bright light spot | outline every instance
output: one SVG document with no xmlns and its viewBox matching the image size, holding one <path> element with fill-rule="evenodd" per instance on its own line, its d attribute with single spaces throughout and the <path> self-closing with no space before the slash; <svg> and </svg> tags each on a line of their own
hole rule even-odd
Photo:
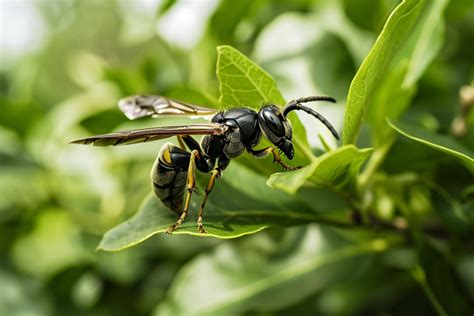
<svg viewBox="0 0 474 316">
<path fill-rule="evenodd" d="M 40 47 L 45 36 L 45 26 L 40 16 L 35 7 L 33 2 L 25 1 L 0 1 L 0 69 L 6 68 L 21 56 L 34 51 Z"/>
<path fill-rule="evenodd" d="M 306 17 L 298 13 L 290 12 L 279 16 L 265 27 L 257 41 L 254 54 L 257 60 L 270 60 L 298 54 L 316 41 L 320 37 L 324 34 L 324 30 L 316 24 L 315 17 Z"/>
<path fill-rule="evenodd" d="M 205 0 L 201 1 L 181 1 L 177 3 L 171 8 L 169 12 L 158 20 L 156 27 L 156 32 L 169 42 L 185 49 L 189 49 L 193 47 L 201 37 L 204 31 L 209 17 L 215 9 L 218 3 L 216 0 Z"/>
</svg>

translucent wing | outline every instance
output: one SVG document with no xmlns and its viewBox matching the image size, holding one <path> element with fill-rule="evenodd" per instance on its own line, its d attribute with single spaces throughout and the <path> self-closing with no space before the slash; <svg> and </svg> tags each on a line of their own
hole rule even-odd
<svg viewBox="0 0 474 316">
<path fill-rule="evenodd" d="M 152 141 L 166 138 L 177 135 L 221 135 L 226 131 L 228 127 L 222 124 L 195 124 L 193 125 L 169 126 L 134 130 L 122 131 L 108 134 L 98 135 L 73 141 L 70 143 L 75 144 L 91 144 L 95 146 L 125 145 Z"/>
<path fill-rule="evenodd" d="M 148 116 L 173 115 L 196 116 L 207 116 L 215 114 L 218 110 L 198 106 L 181 101 L 171 99 L 166 97 L 154 95 L 135 95 L 124 98 L 119 101 L 118 105 L 122 112 L 131 120 L 142 117 Z"/>
</svg>

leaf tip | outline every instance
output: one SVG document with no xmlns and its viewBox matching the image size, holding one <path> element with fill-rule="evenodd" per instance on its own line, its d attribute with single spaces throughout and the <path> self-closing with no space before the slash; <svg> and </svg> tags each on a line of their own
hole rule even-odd
<svg viewBox="0 0 474 316">
<path fill-rule="evenodd" d="M 226 50 L 236 50 L 235 48 L 229 45 L 220 45 L 216 47 L 218 53 L 221 53 Z"/>
</svg>

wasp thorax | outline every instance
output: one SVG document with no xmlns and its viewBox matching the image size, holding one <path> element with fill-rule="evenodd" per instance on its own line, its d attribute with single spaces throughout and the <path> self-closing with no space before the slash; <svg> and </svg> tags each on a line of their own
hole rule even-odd
<svg viewBox="0 0 474 316">
<path fill-rule="evenodd" d="M 265 136 L 285 154 L 289 159 L 293 159 L 294 153 L 293 146 L 291 141 L 292 137 L 292 128 L 290 123 L 283 115 L 279 108 L 273 105 L 269 105 L 261 109 L 258 114 L 258 118 L 259 124 Z"/>
</svg>

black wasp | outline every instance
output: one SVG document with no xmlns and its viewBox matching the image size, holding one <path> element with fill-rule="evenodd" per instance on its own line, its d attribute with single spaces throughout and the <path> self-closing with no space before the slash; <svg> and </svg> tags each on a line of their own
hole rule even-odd
<svg viewBox="0 0 474 316">
<path fill-rule="evenodd" d="M 192 193 L 195 189 L 195 170 L 211 174 L 210 179 L 205 189 L 205 194 L 199 210 L 197 224 L 200 233 L 206 234 L 202 221 L 203 210 L 214 185 L 216 177 L 220 177 L 222 172 L 229 164 L 230 160 L 242 154 L 245 150 L 256 158 L 263 158 L 272 153 L 275 162 L 282 166 L 285 170 L 295 170 L 301 167 L 291 167 L 282 161 L 277 149 L 289 159 L 293 159 L 292 128 L 287 116 L 291 111 L 302 110 L 320 120 L 331 132 L 336 139 L 340 139 L 333 126 L 321 114 L 301 104 L 314 101 L 325 101 L 336 102 L 333 98 L 325 96 L 315 96 L 300 98 L 289 102 L 282 109 L 272 104 L 265 105 L 257 112 L 249 108 L 242 107 L 221 111 L 202 107 L 161 96 L 147 95 L 129 96 L 119 101 L 119 108 L 131 120 L 147 116 L 157 117 L 172 115 L 195 116 L 213 116 L 210 124 L 200 124 L 158 127 L 118 132 L 90 137 L 74 141 L 73 144 L 92 144 L 96 146 L 123 145 L 158 140 L 177 135 L 179 148 L 170 143 L 163 145 L 151 171 L 151 177 L 154 193 L 165 205 L 181 217 L 167 229 L 166 233 L 170 234 L 183 222 L 187 215 Z M 260 141 L 262 134 L 274 145 L 263 149 L 254 149 Z M 200 144 L 190 135 L 204 135 Z M 183 208 L 183 201 L 185 190 L 186 194 Z M 187 145 L 190 151 L 185 150 Z"/>
</svg>

